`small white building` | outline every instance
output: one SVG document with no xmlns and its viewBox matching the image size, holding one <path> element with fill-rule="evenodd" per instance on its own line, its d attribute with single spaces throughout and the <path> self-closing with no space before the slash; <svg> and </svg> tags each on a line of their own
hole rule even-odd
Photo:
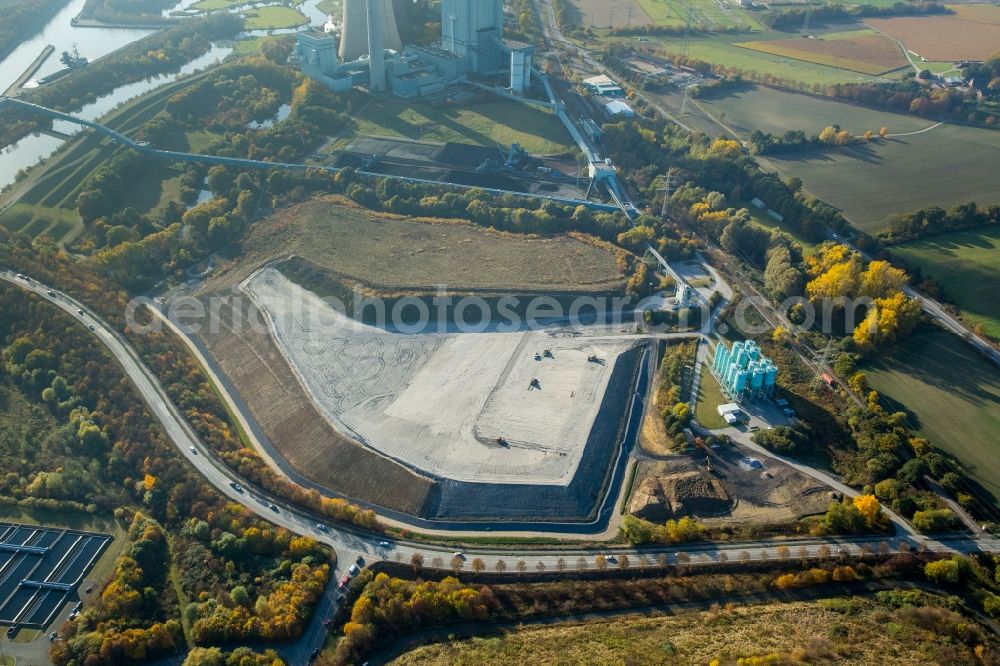
<svg viewBox="0 0 1000 666">
<path fill-rule="evenodd" d="M 619 100 L 615 100 L 607 103 L 604 107 L 606 115 L 613 118 L 632 118 L 636 115 L 634 111 L 626 102 Z"/>
<path fill-rule="evenodd" d="M 725 420 L 728 425 L 736 425 L 740 420 L 741 410 L 738 404 L 734 403 L 725 403 L 717 406 L 717 413 Z"/>
</svg>

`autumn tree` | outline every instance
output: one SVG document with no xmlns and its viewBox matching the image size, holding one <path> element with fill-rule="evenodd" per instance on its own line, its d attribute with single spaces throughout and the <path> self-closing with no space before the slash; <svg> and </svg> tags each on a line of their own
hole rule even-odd
<svg viewBox="0 0 1000 666">
<path fill-rule="evenodd" d="M 875 495 L 868 494 L 864 494 L 853 497 L 853 506 L 858 510 L 864 519 L 866 525 L 870 528 L 874 528 L 879 525 L 882 515 L 881 505 Z"/>
</svg>

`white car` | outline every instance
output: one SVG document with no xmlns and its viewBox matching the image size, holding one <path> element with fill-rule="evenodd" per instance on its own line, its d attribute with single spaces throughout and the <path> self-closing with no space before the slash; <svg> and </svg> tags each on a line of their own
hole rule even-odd
<svg viewBox="0 0 1000 666">
<path fill-rule="evenodd" d="M 197 449 L 193 446 L 189 446 L 189 449 L 192 454 L 197 455 Z"/>
</svg>

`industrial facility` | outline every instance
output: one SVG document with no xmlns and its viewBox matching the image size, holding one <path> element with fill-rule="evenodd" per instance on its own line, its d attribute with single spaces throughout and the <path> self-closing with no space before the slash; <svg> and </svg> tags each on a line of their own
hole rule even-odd
<svg viewBox="0 0 1000 666">
<path fill-rule="evenodd" d="M 342 23 L 329 31 L 309 30 L 297 34 L 296 52 L 302 72 L 334 90 L 343 91 L 359 85 L 374 91 L 388 91 L 401 98 L 423 97 L 439 93 L 449 86 L 465 81 L 469 77 L 507 76 L 509 93 L 520 96 L 529 88 L 535 46 L 503 39 L 503 0 L 441 0 L 442 30 L 440 43 L 428 46 L 402 45 L 391 0 L 344 0 Z"/>
<path fill-rule="evenodd" d="M 746 340 L 734 343 L 731 350 L 721 341 L 716 347 L 712 368 L 712 373 L 718 380 L 724 391 L 736 402 L 750 399 L 767 398 L 773 394 L 778 369 L 771 360 L 763 356 L 757 343 L 751 340 Z"/>
</svg>

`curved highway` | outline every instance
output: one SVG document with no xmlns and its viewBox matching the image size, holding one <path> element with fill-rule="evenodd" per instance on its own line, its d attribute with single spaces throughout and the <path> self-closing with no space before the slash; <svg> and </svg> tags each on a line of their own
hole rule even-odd
<svg viewBox="0 0 1000 666">
<path fill-rule="evenodd" d="M 410 541 L 390 539 L 380 534 L 339 525 L 320 531 L 315 514 L 258 491 L 215 458 L 198 437 L 158 381 L 124 337 L 82 303 L 28 277 L 19 277 L 8 270 L 0 270 L 0 279 L 35 294 L 58 307 L 89 329 L 119 364 L 181 455 L 222 495 L 252 510 L 260 517 L 300 535 L 307 535 L 333 548 L 339 555 L 331 580 L 336 580 L 358 556 L 368 563 L 379 560 L 409 562 L 413 556 L 422 556 L 424 567 L 452 568 L 454 549 Z M 574 573 L 582 568 L 594 569 L 597 555 L 611 557 L 609 567 L 646 567 L 654 564 L 686 562 L 693 566 L 723 561 L 774 559 L 789 554 L 778 547 L 786 545 L 794 557 L 848 556 L 888 548 L 895 550 L 903 544 L 936 552 L 1000 552 L 1000 539 L 990 536 L 948 535 L 941 537 L 879 536 L 788 539 L 780 542 L 764 540 L 721 543 L 700 543 L 642 548 L 616 546 L 603 548 L 526 546 L 518 549 L 478 548 L 461 553 L 460 566 L 468 570 L 481 562 L 490 572 L 504 569 L 515 576 L 520 570 Z M 326 634 L 321 622 L 336 604 L 332 583 L 298 649 L 308 651 L 323 644 Z"/>
</svg>

